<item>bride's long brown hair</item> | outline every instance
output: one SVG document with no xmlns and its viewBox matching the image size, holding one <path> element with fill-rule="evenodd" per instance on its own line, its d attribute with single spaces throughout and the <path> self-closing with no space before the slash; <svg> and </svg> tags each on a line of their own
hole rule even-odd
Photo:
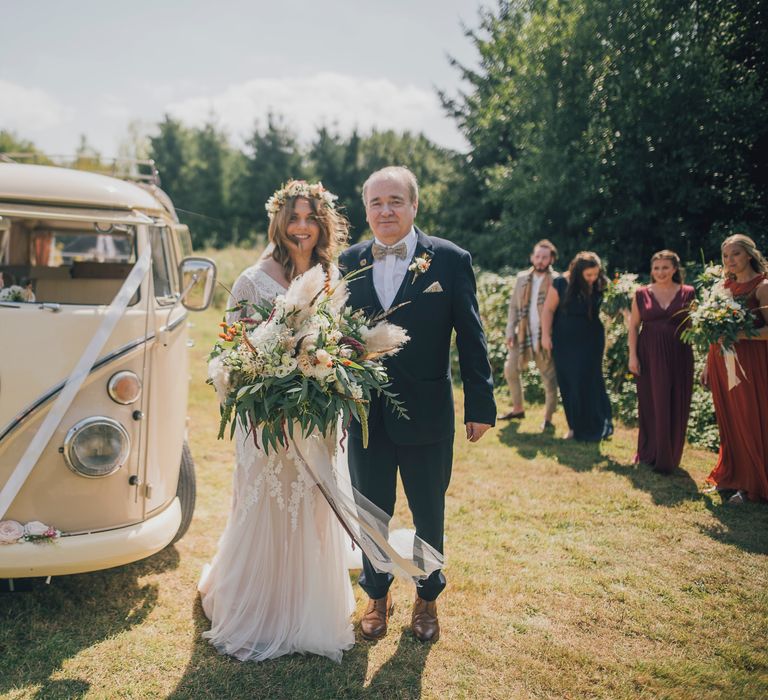
<svg viewBox="0 0 768 700">
<path fill-rule="evenodd" d="M 311 265 L 321 264 L 328 275 L 332 264 L 346 244 L 348 238 L 349 224 L 346 218 L 337 210 L 329 206 L 323 201 L 314 197 L 290 197 L 271 219 L 268 231 L 268 239 L 274 246 L 271 257 L 282 266 L 287 280 L 291 281 L 296 275 L 296 268 L 291 258 L 288 245 L 287 228 L 295 209 L 296 201 L 302 198 L 307 200 L 318 223 L 320 231 L 317 243 L 312 252 Z"/>
</svg>

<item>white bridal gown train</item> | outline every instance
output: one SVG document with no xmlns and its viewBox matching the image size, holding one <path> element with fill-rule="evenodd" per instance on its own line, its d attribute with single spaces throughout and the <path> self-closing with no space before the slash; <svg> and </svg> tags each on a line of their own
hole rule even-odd
<svg viewBox="0 0 768 700">
<path fill-rule="evenodd" d="M 354 606 L 354 598 L 345 559 L 344 533 L 332 512 L 291 447 L 268 455 L 256 447 L 252 438 L 238 425 L 235 436 L 237 461 L 234 475 L 232 503 L 228 521 L 211 564 L 205 567 L 199 585 L 203 608 L 212 628 L 202 634 L 221 652 L 243 660 L 264 660 L 295 652 L 312 652 L 340 662 L 343 651 L 354 645 L 354 634 L 350 619 Z M 242 273 L 233 290 L 233 298 L 257 303 L 283 293 L 285 289 L 255 265 Z M 328 459 L 324 467 L 332 470 L 334 462 Z"/>
<path fill-rule="evenodd" d="M 237 461 L 232 509 L 216 555 L 204 572 L 199 586 L 204 610 L 213 625 L 203 635 L 221 652 L 243 660 L 262 660 L 296 652 L 312 652 L 340 662 L 343 652 L 355 643 L 350 617 L 355 604 L 346 561 L 345 534 L 292 447 L 267 455 L 254 447 L 253 439 L 237 428 Z M 330 467 L 332 460 L 322 460 Z"/>
</svg>

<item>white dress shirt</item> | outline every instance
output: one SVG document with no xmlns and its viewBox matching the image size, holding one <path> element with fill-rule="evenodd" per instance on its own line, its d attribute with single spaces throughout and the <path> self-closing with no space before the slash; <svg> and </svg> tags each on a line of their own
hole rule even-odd
<svg viewBox="0 0 768 700">
<path fill-rule="evenodd" d="M 405 242 L 407 250 L 406 258 L 401 259 L 394 255 L 387 255 L 380 259 L 373 261 L 373 282 L 375 290 L 383 309 L 387 310 L 392 304 L 406 274 L 416 249 L 417 239 L 415 229 L 412 227 L 408 234 L 397 243 Z M 384 245 L 377 237 L 376 240 L 377 244 Z"/>
<path fill-rule="evenodd" d="M 539 349 L 540 329 L 540 319 L 538 309 L 538 299 L 541 286 L 545 276 L 541 274 L 532 273 L 532 285 L 530 297 L 530 303 L 528 317 L 528 323 L 530 335 L 532 342 L 533 351 L 537 353 Z"/>
</svg>

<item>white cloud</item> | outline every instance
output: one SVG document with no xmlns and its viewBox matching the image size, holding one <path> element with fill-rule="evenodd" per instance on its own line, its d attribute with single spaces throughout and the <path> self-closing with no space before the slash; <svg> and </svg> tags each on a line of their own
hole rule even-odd
<svg viewBox="0 0 768 700">
<path fill-rule="evenodd" d="M 335 125 L 344 135 L 356 127 L 365 134 L 373 127 L 401 131 L 422 132 L 430 139 L 442 145 L 458 149 L 466 147 L 452 120 L 445 115 L 435 92 L 409 85 L 399 85 L 387 79 L 365 79 L 323 71 L 313 76 L 294 78 L 262 78 L 228 86 L 221 93 L 170 102 L 164 110 L 189 125 L 201 126 L 214 113 L 218 122 L 236 139 L 247 139 L 257 120 L 264 126 L 268 112 L 282 116 L 303 142 L 311 140 L 320 125 Z"/>
<path fill-rule="evenodd" d="M 59 126 L 71 116 L 71 110 L 63 105 L 50 95 L 40 89 L 24 87 L 4 80 L 0 80 L 0 128 L 9 129 L 19 132 L 22 136 L 39 132 Z"/>
</svg>

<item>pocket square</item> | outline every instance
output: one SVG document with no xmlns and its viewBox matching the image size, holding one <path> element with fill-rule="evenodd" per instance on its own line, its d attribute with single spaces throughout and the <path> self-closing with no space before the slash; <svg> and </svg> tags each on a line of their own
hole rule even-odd
<svg viewBox="0 0 768 700">
<path fill-rule="evenodd" d="M 443 288 L 438 281 L 435 281 L 424 290 L 424 293 L 434 293 L 443 292 Z"/>
</svg>

